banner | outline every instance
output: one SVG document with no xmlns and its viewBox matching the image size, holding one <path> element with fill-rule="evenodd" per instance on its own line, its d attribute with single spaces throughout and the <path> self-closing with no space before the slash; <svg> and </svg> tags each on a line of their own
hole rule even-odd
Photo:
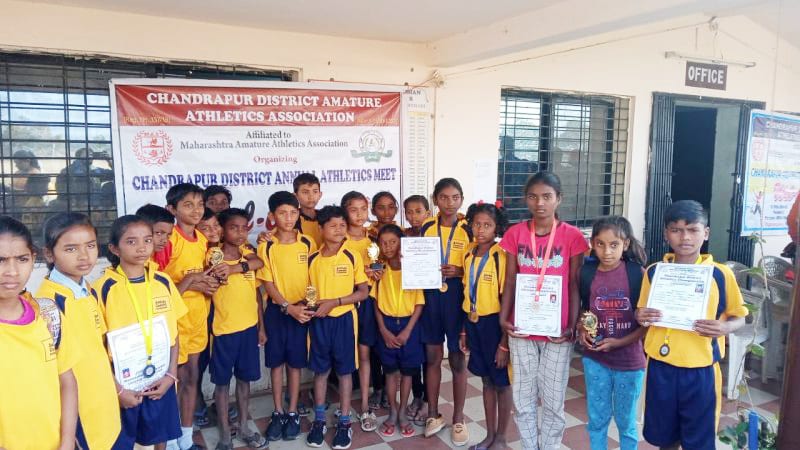
<svg viewBox="0 0 800 450">
<path fill-rule="evenodd" d="M 764 235 L 788 235 L 786 218 L 800 188 L 800 117 L 754 110 L 751 112 L 747 154 L 747 168 L 745 177 L 742 228 L 742 236 L 757 233 Z"/>
<path fill-rule="evenodd" d="M 323 195 L 318 207 L 339 202 L 343 194 L 351 190 L 362 192 L 369 198 L 378 191 L 390 190 L 402 203 L 400 126 L 402 101 L 400 92 L 378 92 L 366 90 L 347 90 L 338 85 L 332 89 L 297 83 L 193 80 L 152 80 L 133 79 L 110 81 L 116 193 L 119 214 L 132 214 L 146 202 L 164 206 L 166 192 L 175 183 L 190 182 L 205 187 L 212 184 L 226 186 L 233 194 L 232 206 L 246 209 L 252 213 L 252 235 L 264 229 L 268 212 L 267 199 L 275 190 L 293 191 L 292 181 L 299 173 L 312 172 L 320 178 Z"/>
</svg>

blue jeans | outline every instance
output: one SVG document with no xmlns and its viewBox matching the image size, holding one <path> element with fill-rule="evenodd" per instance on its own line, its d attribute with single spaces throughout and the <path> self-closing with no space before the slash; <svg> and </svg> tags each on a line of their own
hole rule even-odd
<svg viewBox="0 0 800 450">
<path fill-rule="evenodd" d="M 645 369 L 624 371 L 611 369 L 584 356 L 583 361 L 587 399 L 588 422 L 587 427 L 592 450 L 606 450 L 608 428 L 612 415 L 619 431 L 620 450 L 634 450 L 638 448 L 639 435 L 636 422 L 637 406 L 643 383 Z"/>
</svg>

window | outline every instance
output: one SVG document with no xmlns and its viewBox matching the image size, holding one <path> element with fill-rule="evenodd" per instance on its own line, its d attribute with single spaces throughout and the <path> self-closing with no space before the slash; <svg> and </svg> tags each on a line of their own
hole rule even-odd
<svg viewBox="0 0 800 450">
<path fill-rule="evenodd" d="M 109 80 L 113 78 L 178 78 L 292 80 L 294 73 L 234 67 L 149 63 L 118 59 L 97 59 L 78 57 L 0 53 L 0 190 L 2 197 L 0 212 L 18 218 L 30 228 L 37 245 L 42 245 L 42 225 L 48 217 L 57 212 L 72 211 L 88 214 L 98 230 L 99 242 L 107 242 L 110 224 L 117 217 L 111 144 Z"/>
<path fill-rule="evenodd" d="M 529 218 L 523 191 L 527 179 L 537 171 L 548 170 L 557 174 L 562 182 L 562 201 L 559 211 L 560 218 L 580 227 L 589 227 L 596 218 L 606 215 L 622 213 L 624 192 L 629 99 L 607 96 L 535 92 L 517 89 L 504 89 L 501 94 L 499 131 L 498 196 L 502 200 L 513 223 Z"/>
</svg>

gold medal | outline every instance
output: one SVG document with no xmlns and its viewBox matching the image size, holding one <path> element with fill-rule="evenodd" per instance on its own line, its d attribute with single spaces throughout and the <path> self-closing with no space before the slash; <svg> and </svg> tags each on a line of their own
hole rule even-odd
<svg viewBox="0 0 800 450">
<path fill-rule="evenodd" d="M 447 292 L 448 288 L 447 282 L 443 281 L 441 286 L 439 290 L 443 293 Z"/>
<path fill-rule="evenodd" d="M 470 322 L 475 323 L 477 323 L 479 319 L 479 315 L 478 315 L 477 311 L 470 311 L 469 315 L 468 317 Z"/>
<path fill-rule="evenodd" d="M 668 344 L 664 343 L 659 349 L 659 353 L 662 357 L 666 357 L 669 353 L 670 352 L 670 348 Z"/>
</svg>

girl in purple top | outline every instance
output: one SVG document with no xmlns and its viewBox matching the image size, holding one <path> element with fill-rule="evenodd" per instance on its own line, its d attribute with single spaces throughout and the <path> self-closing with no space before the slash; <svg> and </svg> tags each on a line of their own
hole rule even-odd
<svg viewBox="0 0 800 450">
<path fill-rule="evenodd" d="M 637 405 L 642 386 L 646 362 L 642 344 L 645 328 L 640 327 L 635 319 L 635 313 L 645 260 L 645 251 L 635 238 L 629 221 L 623 217 L 609 216 L 600 219 L 594 224 L 591 237 L 592 255 L 585 262 L 580 275 L 580 291 L 582 310 L 592 312 L 597 319 L 596 337 L 590 336 L 584 326 L 578 326 L 578 342 L 584 346 L 583 358 L 588 416 L 587 429 L 592 450 L 606 450 L 608 427 L 613 414 L 618 429 L 621 450 L 633 450 L 638 448 L 639 435 L 636 424 Z"/>
</svg>

